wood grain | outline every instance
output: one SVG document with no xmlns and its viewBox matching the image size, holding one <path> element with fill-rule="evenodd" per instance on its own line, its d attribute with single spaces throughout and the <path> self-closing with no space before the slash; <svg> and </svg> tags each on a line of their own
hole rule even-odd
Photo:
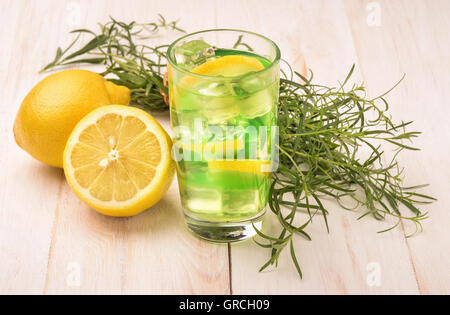
<svg viewBox="0 0 450 315">
<path fill-rule="evenodd" d="M 29 65 L 33 65 L 36 61 L 35 52 L 44 50 L 45 42 L 31 43 L 30 38 L 36 38 L 41 30 L 41 24 L 35 24 L 33 29 L 24 32 L 21 21 L 25 20 L 32 21 L 35 13 L 29 6 L 11 1 L 1 1 L 0 10 L 10 26 L 8 32 L 3 31 L 1 39 L 2 45 L 0 63 L 0 81 L 2 88 L 2 97 L 0 127 L 0 162 L 2 166 L 2 188 L 0 192 L 0 293 L 8 294 L 15 293 L 42 293 L 45 281 L 48 259 L 48 252 L 51 244 L 52 232 L 58 200 L 58 194 L 62 180 L 62 171 L 45 166 L 33 160 L 17 147 L 13 137 L 12 128 L 18 106 L 27 91 L 39 78 Z"/>
<path fill-rule="evenodd" d="M 429 294 L 443 294 L 449 291 L 450 269 L 450 252 L 448 243 L 450 235 L 445 223 L 450 223 L 450 215 L 446 206 L 449 202 L 448 187 L 450 150 L 447 144 L 450 127 L 445 121 L 450 113 L 449 102 L 450 92 L 448 88 L 450 81 L 448 74 L 450 70 L 450 54 L 448 37 L 450 4 L 448 1 L 434 1 L 432 6 L 425 8 L 422 1 L 382 1 L 382 25 L 374 28 L 362 27 L 366 22 L 354 12 L 365 9 L 363 5 L 346 6 L 357 52 L 360 60 L 367 60 L 360 65 L 367 83 L 376 94 L 386 88 L 386 82 L 394 82 L 405 72 L 406 80 L 391 94 L 392 105 L 391 112 L 394 117 L 403 117 L 406 121 L 413 120 L 417 129 L 425 131 L 416 143 L 423 150 L 419 152 L 404 152 L 399 159 L 408 171 L 406 181 L 407 186 L 429 182 L 431 186 L 425 189 L 426 193 L 433 194 L 439 199 L 437 203 L 424 207 L 429 211 L 430 219 L 424 222 L 424 233 L 406 240 L 420 293 Z M 379 73 L 383 73 L 383 79 L 380 79 Z M 374 62 L 382 59 L 381 63 Z"/>
<path fill-rule="evenodd" d="M 347 294 L 362 293 L 413 294 L 450 293 L 449 213 L 446 208 L 449 203 L 450 151 L 448 144 L 450 126 L 446 123 L 450 113 L 449 101 L 450 41 L 448 36 L 450 7 L 449 1 L 392 0 L 388 1 L 327 0 L 315 1 L 176 1 L 136 0 L 56 1 L 2 0 L 0 4 L 0 16 L 9 29 L 0 33 L 0 85 L 3 90 L 0 109 L 0 164 L 2 168 L 0 200 L 0 294 L 28 293 L 37 294 L 178 294 L 279 294 L 332 293 Z M 158 12 L 170 19 L 181 18 L 180 25 L 190 32 L 217 27 L 242 28 L 266 35 L 279 44 L 284 58 L 301 72 L 306 65 L 314 70 L 316 82 L 331 84 L 343 79 L 353 63 L 357 63 L 356 80 L 364 82 L 373 97 L 387 89 L 406 72 L 406 80 L 389 97 L 392 116 L 406 120 L 415 120 L 415 128 L 425 132 L 416 143 L 423 151 L 402 154 L 400 160 L 407 170 L 406 184 L 431 183 L 425 192 L 434 194 L 440 201 L 426 207 L 431 217 L 424 225 L 426 231 L 411 239 L 404 238 L 411 226 L 405 226 L 381 236 L 375 232 L 387 226 L 369 219 L 355 223 L 356 213 L 346 212 L 329 203 L 331 231 L 328 235 L 319 216 L 309 230 L 313 242 L 296 239 L 296 249 L 305 278 L 300 282 L 287 252 L 281 257 L 278 269 L 257 273 L 258 268 L 268 259 L 269 253 L 249 241 L 230 247 L 213 245 L 194 238 L 185 230 L 176 181 L 159 205 L 136 217 L 123 219 L 105 217 L 91 210 L 76 198 L 65 182 L 63 172 L 35 161 L 18 148 L 13 139 L 12 126 L 19 105 L 27 93 L 42 77 L 36 72 L 53 57 L 56 48 L 70 43 L 69 30 L 80 27 L 92 28 L 110 16 L 127 21 L 146 21 L 155 19 Z M 368 26 L 369 2 L 380 4 L 381 25 Z M 371 286 L 367 280 L 373 263 L 380 267 L 381 286 Z M 167 43 L 179 35 L 162 31 L 153 41 Z M 264 227 L 266 231 L 276 231 L 276 220 L 269 214 Z M 155 116 L 167 130 L 169 126 L 168 114 Z M 80 283 L 74 283 L 72 276 L 78 271 Z"/>
</svg>

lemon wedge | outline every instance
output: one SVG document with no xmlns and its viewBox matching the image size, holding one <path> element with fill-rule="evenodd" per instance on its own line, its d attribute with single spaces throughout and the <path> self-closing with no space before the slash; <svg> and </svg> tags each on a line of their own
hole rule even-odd
<svg viewBox="0 0 450 315">
<path fill-rule="evenodd" d="M 96 109 L 82 119 L 76 126 L 70 136 L 64 151 L 63 161 L 65 174 L 69 185 L 77 196 L 92 208 L 103 214 L 111 216 L 130 216 L 138 214 L 157 203 L 163 196 L 171 184 L 174 174 L 174 164 L 170 154 L 172 142 L 168 135 L 155 119 L 144 111 L 136 108 L 117 105 L 111 105 Z"/>
</svg>

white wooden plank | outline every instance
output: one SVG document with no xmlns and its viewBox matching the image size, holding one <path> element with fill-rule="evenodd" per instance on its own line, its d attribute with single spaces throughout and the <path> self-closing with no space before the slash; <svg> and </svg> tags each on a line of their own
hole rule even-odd
<svg viewBox="0 0 450 315">
<path fill-rule="evenodd" d="M 346 3 L 347 10 L 358 55 L 361 61 L 361 66 L 368 84 L 379 91 L 386 88 L 387 82 L 394 82 L 402 73 L 406 73 L 406 80 L 391 94 L 392 105 L 391 111 L 393 116 L 407 121 L 414 120 L 414 130 L 425 131 L 414 144 L 423 150 L 419 152 L 404 152 L 399 159 L 406 169 L 406 186 L 425 183 L 432 184 L 423 192 L 435 195 L 440 201 L 423 208 L 429 212 L 430 218 L 424 222 L 424 232 L 407 240 L 420 292 L 426 294 L 444 294 L 450 292 L 450 252 L 448 244 L 450 240 L 450 232 L 446 226 L 450 219 L 447 205 L 450 201 L 448 179 L 450 175 L 448 165 L 450 150 L 447 144 L 450 127 L 447 122 L 450 112 L 448 105 L 450 79 L 448 75 L 450 68 L 449 48 L 450 41 L 448 34 L 449 25 L 448 14 L 450 7 L 449 1 L 434 1 L 425 5 L 420 1 L 380 1 L 381 23 L 379 27 L 367 27 L 365 16 L 358 13 L 367 9 L 365 3 Z"/>
<path fill-rule="evenodd" d="M 24 97 L 38 79 L 36 63 L 38 53 L 46 50 L 46 42 L 34 40 L 47 30 L 40 19 L 44 11 L 33 3 L 28 1 L 1 1 L 0 6 L 0 14 L 6 26 L 1 33 L 2 48 L 0 52 L 0 83 L 2 87 L 2 100 L 0 108 L 0 163 L 2 167 L 0 198 L 0 268 L 0 294 L 15 294 L 19 293 L 34 294 L 42 293 L 45 281 L 51 237 L 54 221 L 54 213 L 57 206 L 62 179 L 62 171 L 48 167 L 34 160 L 20 149 L 15 143 L 12 129 L 16 113 Z"/>
</svg>

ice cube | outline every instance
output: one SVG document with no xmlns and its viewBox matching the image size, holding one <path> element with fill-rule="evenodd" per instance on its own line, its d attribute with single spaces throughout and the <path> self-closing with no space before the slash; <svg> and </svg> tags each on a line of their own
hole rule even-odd
<svg viewBox="0 0 450 315">
<path fill-rule="evenodd" d="M 253 93 L 260 90 L 266 86 L 267 85 L 264 80 L 253 73 L 251 74 L 246 76 L 240 79 L 238 83 L 240 88 L 243 90 L 247 93 Z"/>
<path fill-rule="evenodd" d="M 208 124 L 214 125 L 224 123 L 228 120 L 236 117 L 239 113 L 235 98 L 234 99 L 235 93 L 230 83 L 225 81 L 226 82 L 207 82 L 198 88 L 200 104 L 204 115 L 208 121 Z"/>
<path fill-rule="evenodd" d="M 264 79 L 264 78 L 251 74 L 242 78 L 241 78 L 237 84 L 242 91 L 244 91 L 239 102 L 240 112 L 242 116 L 248 119 L 252 119 L 259 116 L 263 115 L 270 111 L 274 105 L 275 100 L 272 95 L 273 91 L 273 86 L 268 86 Z M 234 89 L 236 90 L 236 86 Z"/>
<path fill-rule="evenodd" d="M 223 193 L 223 210 L 226 214 L 230 215 L 234 215 L 246 213 L 257 213 L 260 209 L 258 208 L 260 204 L 259 199 L 259 194 L 258 190 L 231 190 Z"/>
<path fill-rule="evenodd" d="M 270 92 L 266 89 L 265 89 L 250 95 L 239 102 L 240 112 L 242 116 L 248 119 L 252 119 L 266 114 L 272 109 L 275 103 L 273 98 Z"/>
<path fill-rule="evenodd" d="M 200 39 L 201 40 L 194 40 L 184 43 L 180 46 L 175 48 L 175 59 L 177 64 L 189 70 L 215 57 L 215 48 L 204 41 Z"/>
<path fill-rule="evenodd" d="M 233 96 L 234 94 L 234 90 L 230 83 L 226 82 L 207 82 L 207 83 L 203 85 L 198 88 L 198 92 L 202 95 L 207 96 L 222 97 L 229 96 Z"/>
<path fill-rule="evenodd" d="M 186 186 L 185 191 L 185 195 L 183 199 L 185 202 L 184 206 L 189 210 L 197 213 L 210 214 L 215 214 L 221 211 L 222 203 L 222 195 L 217 190 L 213 189 L 208 189 L 196 187 Z"/>
</svg>

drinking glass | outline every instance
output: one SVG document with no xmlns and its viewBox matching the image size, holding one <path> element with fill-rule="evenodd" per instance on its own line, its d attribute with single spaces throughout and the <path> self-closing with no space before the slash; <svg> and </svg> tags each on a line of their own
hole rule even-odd
<svg viewBox="0 0 450 315">
<path fill-rule="evenodd" d="M 246 239 L 255 235 L 255 229 L 260 229 L 268 200 L 271 173 L 276 167 L 277 129 L 277 110 L 280 75 L 280 50 L 274 42 L 263 36 L 242 30 L 218 29 L 197 32 L 181 37 L 169 46 L 167 54 L 169 66 L 168 73 L 171 123 L 174 142 L 172 155 L 176 162 L 180 196 L 188 229 L 201 238 L 214 242 L 231 242 Z"/>
</svg>

